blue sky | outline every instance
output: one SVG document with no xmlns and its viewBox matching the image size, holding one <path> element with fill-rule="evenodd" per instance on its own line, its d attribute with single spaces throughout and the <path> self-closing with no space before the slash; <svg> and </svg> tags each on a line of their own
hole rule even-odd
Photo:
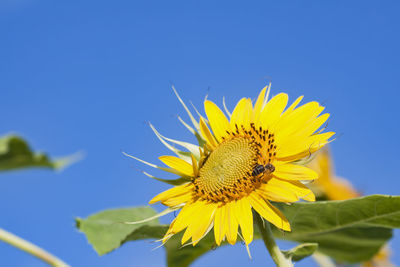
<svg viewBox="0 0 400 267">
<path fill-rule="evenodd" d="M 165 136 L 191 141 L 195 141 L 177 121 L 177 115 L 184 113 L 170 88 L 172 82 L 185 100 L 191 100 L 200 110 L 205 95 L 220 104 L 224 95 L 230 109 L 243 96 L 255 97 L 267 83 L 272 82 L 272 93 L 287 92 L 292 100 L 303 94 L 306 101 L 315 100 L 322 102 L 331 114 L 329 129 L 338 132 L 340 137 L 332 144 L 337 174 L 347 178 L 364 194 L 399 194 L 398 154 L 399 144 L 398 106 L 399 88 L 398 77 L 400 64 L 399 5 L 396 1 L 297 1 L 288 2 L 266 1 L 83 1 L 9 0 L 0 2 L 0 81 L 1 103 L 0 134 L 15 132 L 27 138 L 35 150 L 45 150 L 53 156 L 63 156 L 83 149 L 88 154 L 84 160 L 59 173 L 43 170 L 33 170 L 2 174 L 0 180 L 1 226 L 49 250 L 74 266 L 164 266 L 164 253 L 162 249 L 152 251 L 154 244 L 147 242 L 132 242 L 106 256 L 98 257 L 81 234 L 74 229 L 74 216 L 84 217 L 107 208 L 143 205 L 155 194 L 167 188 L 164 184 L 149 180 L 138 172 L 145 167 L 123 156 L 122 150 L 152 162 L 157 162 L 157 157 L 168 152 L 157 140 L 147 125 L 148 120 Z M 253 260 L 249 261 L 243 246 L 227 247 L 214 251 L 198 260 L 193 267 L 222 263 L 238 266 L 267 266 L 272 263 L 260 241 L 252 244 Z M 5 244 L 0 244 L 0 266 L 45 266 L 41 262 Z M 393 251 L 400 251 L 400 234 L 398 230 L 392 244 Z M 312 266 L 312 261 L 306 260 L 295 266 Z M 400 255 L 393 253 L 393 260 L 400 265 Z"/>
</svg>

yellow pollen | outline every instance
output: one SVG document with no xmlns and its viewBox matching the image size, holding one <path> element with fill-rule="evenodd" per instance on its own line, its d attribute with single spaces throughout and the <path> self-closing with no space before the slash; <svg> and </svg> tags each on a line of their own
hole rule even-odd
<svg viewBox="0 0 400 267">
<path fill-rule="evenodd" d="M 274 142 L 274 134 L 267 129 L 256 128 L 252 122 L 247 130 L 243 125 L 236 125 L 236 130 L 231 132 L 226 130 L 227 135 L 222 137 L 223 141 L 211 153 L 205 145 L 205 154 L 199 162 L 199 175 L 192 180 L 194 187 L 194 196 L 201 199 L 212 202 L 225 203 L 242 198 L 261 186 L 262 183 L 266 183 L 272 176 L 272 172 L 270 168 L 275 168 L 272 164 L 275 157 L 277 148 Z M 268 163 L 269 168 L 266 167 Z"/>
<path fill-rule="evenodd" d="M 235 137 L 220 144 L 209 156 L 199 171 L 199 176 L 193 181 L 198 195 L 204 199 L 215 202 L 222 201 L 226 201 L 239 198 L 252 188 L 252 184 L 251 179 L 255 178 L 251 174 L 258 161 L 258 148 L 250 138 L 242 137 Z"/>
</svg>

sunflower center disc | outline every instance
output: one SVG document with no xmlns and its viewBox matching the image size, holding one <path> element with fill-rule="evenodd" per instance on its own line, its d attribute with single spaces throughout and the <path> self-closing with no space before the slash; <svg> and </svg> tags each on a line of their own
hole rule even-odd
<svg viewBox="0 0 400 267">
<path fill-rule="evenodd" d="M 197 185 L 198 191 L 203 198 L 214 201 L 223 200 L 226 196 L 228 199 L 233 197 L 243 191 L 246 184 L 246 180 L 250 180 L 252 171 L 257 162 L 257 153 L 258 151 L 251 139 L 240 137 L 231 139 L 220 144 L 209 156 L 205 163 L 199 171 L 199 177 L 195 181 L 195 185 Z"/>
</svg>

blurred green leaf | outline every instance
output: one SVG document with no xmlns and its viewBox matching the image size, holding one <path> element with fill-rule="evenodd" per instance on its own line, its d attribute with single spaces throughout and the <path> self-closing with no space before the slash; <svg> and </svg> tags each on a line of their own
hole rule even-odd
<svg viewBox="0 0 400 267">
<path fill-rule="evenodd" d="M 374 195 L 345 201 L 328 201 L 309 203 L 297 203 L 290 205 L 277 205 L 283 212 L 290 222 L 292 227 L 292 232 L 284 232 L 274 228 L 274 235 L 278 238 L 303 243 L 317 243 L 319 251 L 331 257 L 340 262 L 354 263 L 368 260 L 391 238 L 392 232 L 391 228 L 400 228 L 400 196 L 395 196 Z M 151 208 L 136 208 L 106 211 L 91 216 L 84 220 L 78 219 L 78 228 L 87 235 L 88 240 L 101 255 L 107 253 L 121 245 L 126 241 L 144 239 L 160 239 L 169 227 L 165 225 L 159 225 L 157 220 L 152 221 L 138 225 L 126 225 L 115 222 L 136 221 L 153 216 L 156 212 Z M 212 230 L 196 247 L 190 246 L 181 247 L 180 241 L 181 233 L 170 239 L 166 244 L 168 266 L 186 267 L 197 258 L 215 247 Z M 255 239 L 261 238 L 255 227 Z M 146 214 L 136 209 L 146 209 Z"/>
<path fill-rule="evenodd" d="M 282 252 L 285 256 L 293 261 L 299 261 L 302 259 L 311 255 L 317 250 L 318 246 L 318 244 L 316 243 L 303 243 L 291 249 L 286 251 L 282 251 Z"/>
<path fill-rule="evenodd" d="M 50 160 L 46 154 L 42 153 L 36 153 L 32 151 L 26 141 L 20 137 L 13 135 L 8 135 L 6 136 L 0 137 L 0 171 L 6 171 L 19 169 L 33 167 L 37 167 L 48 168 L 58 170 L 62 169 L 68 165 L 80 159 L 81 157 L 80 153 L 70 156 L 61 158 L 54 160 Z"/>
</svg>

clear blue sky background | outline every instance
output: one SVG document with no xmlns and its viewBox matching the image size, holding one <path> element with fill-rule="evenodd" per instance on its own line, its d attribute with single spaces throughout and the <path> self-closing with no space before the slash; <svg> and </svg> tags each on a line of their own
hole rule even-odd
<svg viewBox="0 0 400 267">
<path fill-rule="evenodd" d="M 145 122 L 150 121 L 166 136 L 191 141 L 195 141 L 177 121 L 177 115 L 184 112 L 169 87 L 173 82 L 185 100 L 191 100 L 200 110 L 205 95 L 219 103 L 224 95 L 230 108 L 243 96 L 256 97 L 260 89 L 272 80 L 273 94 L 284 91 L 293 98 L 305 94 L 305 101 L 316 100 L 325 104 L 332 115 L 328 128 L 342 134 L 332 145 L 337 173 L 351 180 L 358 189 L 366 194 L 399 194 L 399 113 L 398 109 L 400 52 L 400 22 L 398 1 L 294 1 L 282 3 L 274 1 L 68 1 L 32 0 L 2 0 L 0 4 L 0 115 L 0 133 L 16 132 L 27 138 L 35 150 L 45 150 L 53 156 L 65 155 L 81 150 L 87 151 L 87 158 L 59 174 L 42 169 L 0 174 L 0 202 L 1 226 L 49 250 L 74 266 L 164 266 L 164 249 L 150 251 L 155 245 L 145 241 L 129 243 L 109 255 L 98 257 L 86 240 L 74 227 L 74 216 L 84 217 L 107 208 L 143 205 L 155 194 L 168 187 L 163 184 L 147 179 L 136 170 L 147 168 L 121 155 L 121 149 L 155 163 L 157 157 L 168 152 L 157 140 Z M 250 261 L 243 246 L 227 247 L 212 252 L 198 260 L 193 266 L 210 266 L 221 263 L 237 266 L 268 266 L 272 264 L 261 243 L 255 241 L 251 246 L 254 260 Z M 5 244 L 0 244 L 0 266 L 45 266 L 41 262 Z M 400 265 L 400 233 L 396 231 L 392 244 L 394 261 Z M 295 266 L 313 266 L 312 260 L 306 260 Z"/>
</svg>

